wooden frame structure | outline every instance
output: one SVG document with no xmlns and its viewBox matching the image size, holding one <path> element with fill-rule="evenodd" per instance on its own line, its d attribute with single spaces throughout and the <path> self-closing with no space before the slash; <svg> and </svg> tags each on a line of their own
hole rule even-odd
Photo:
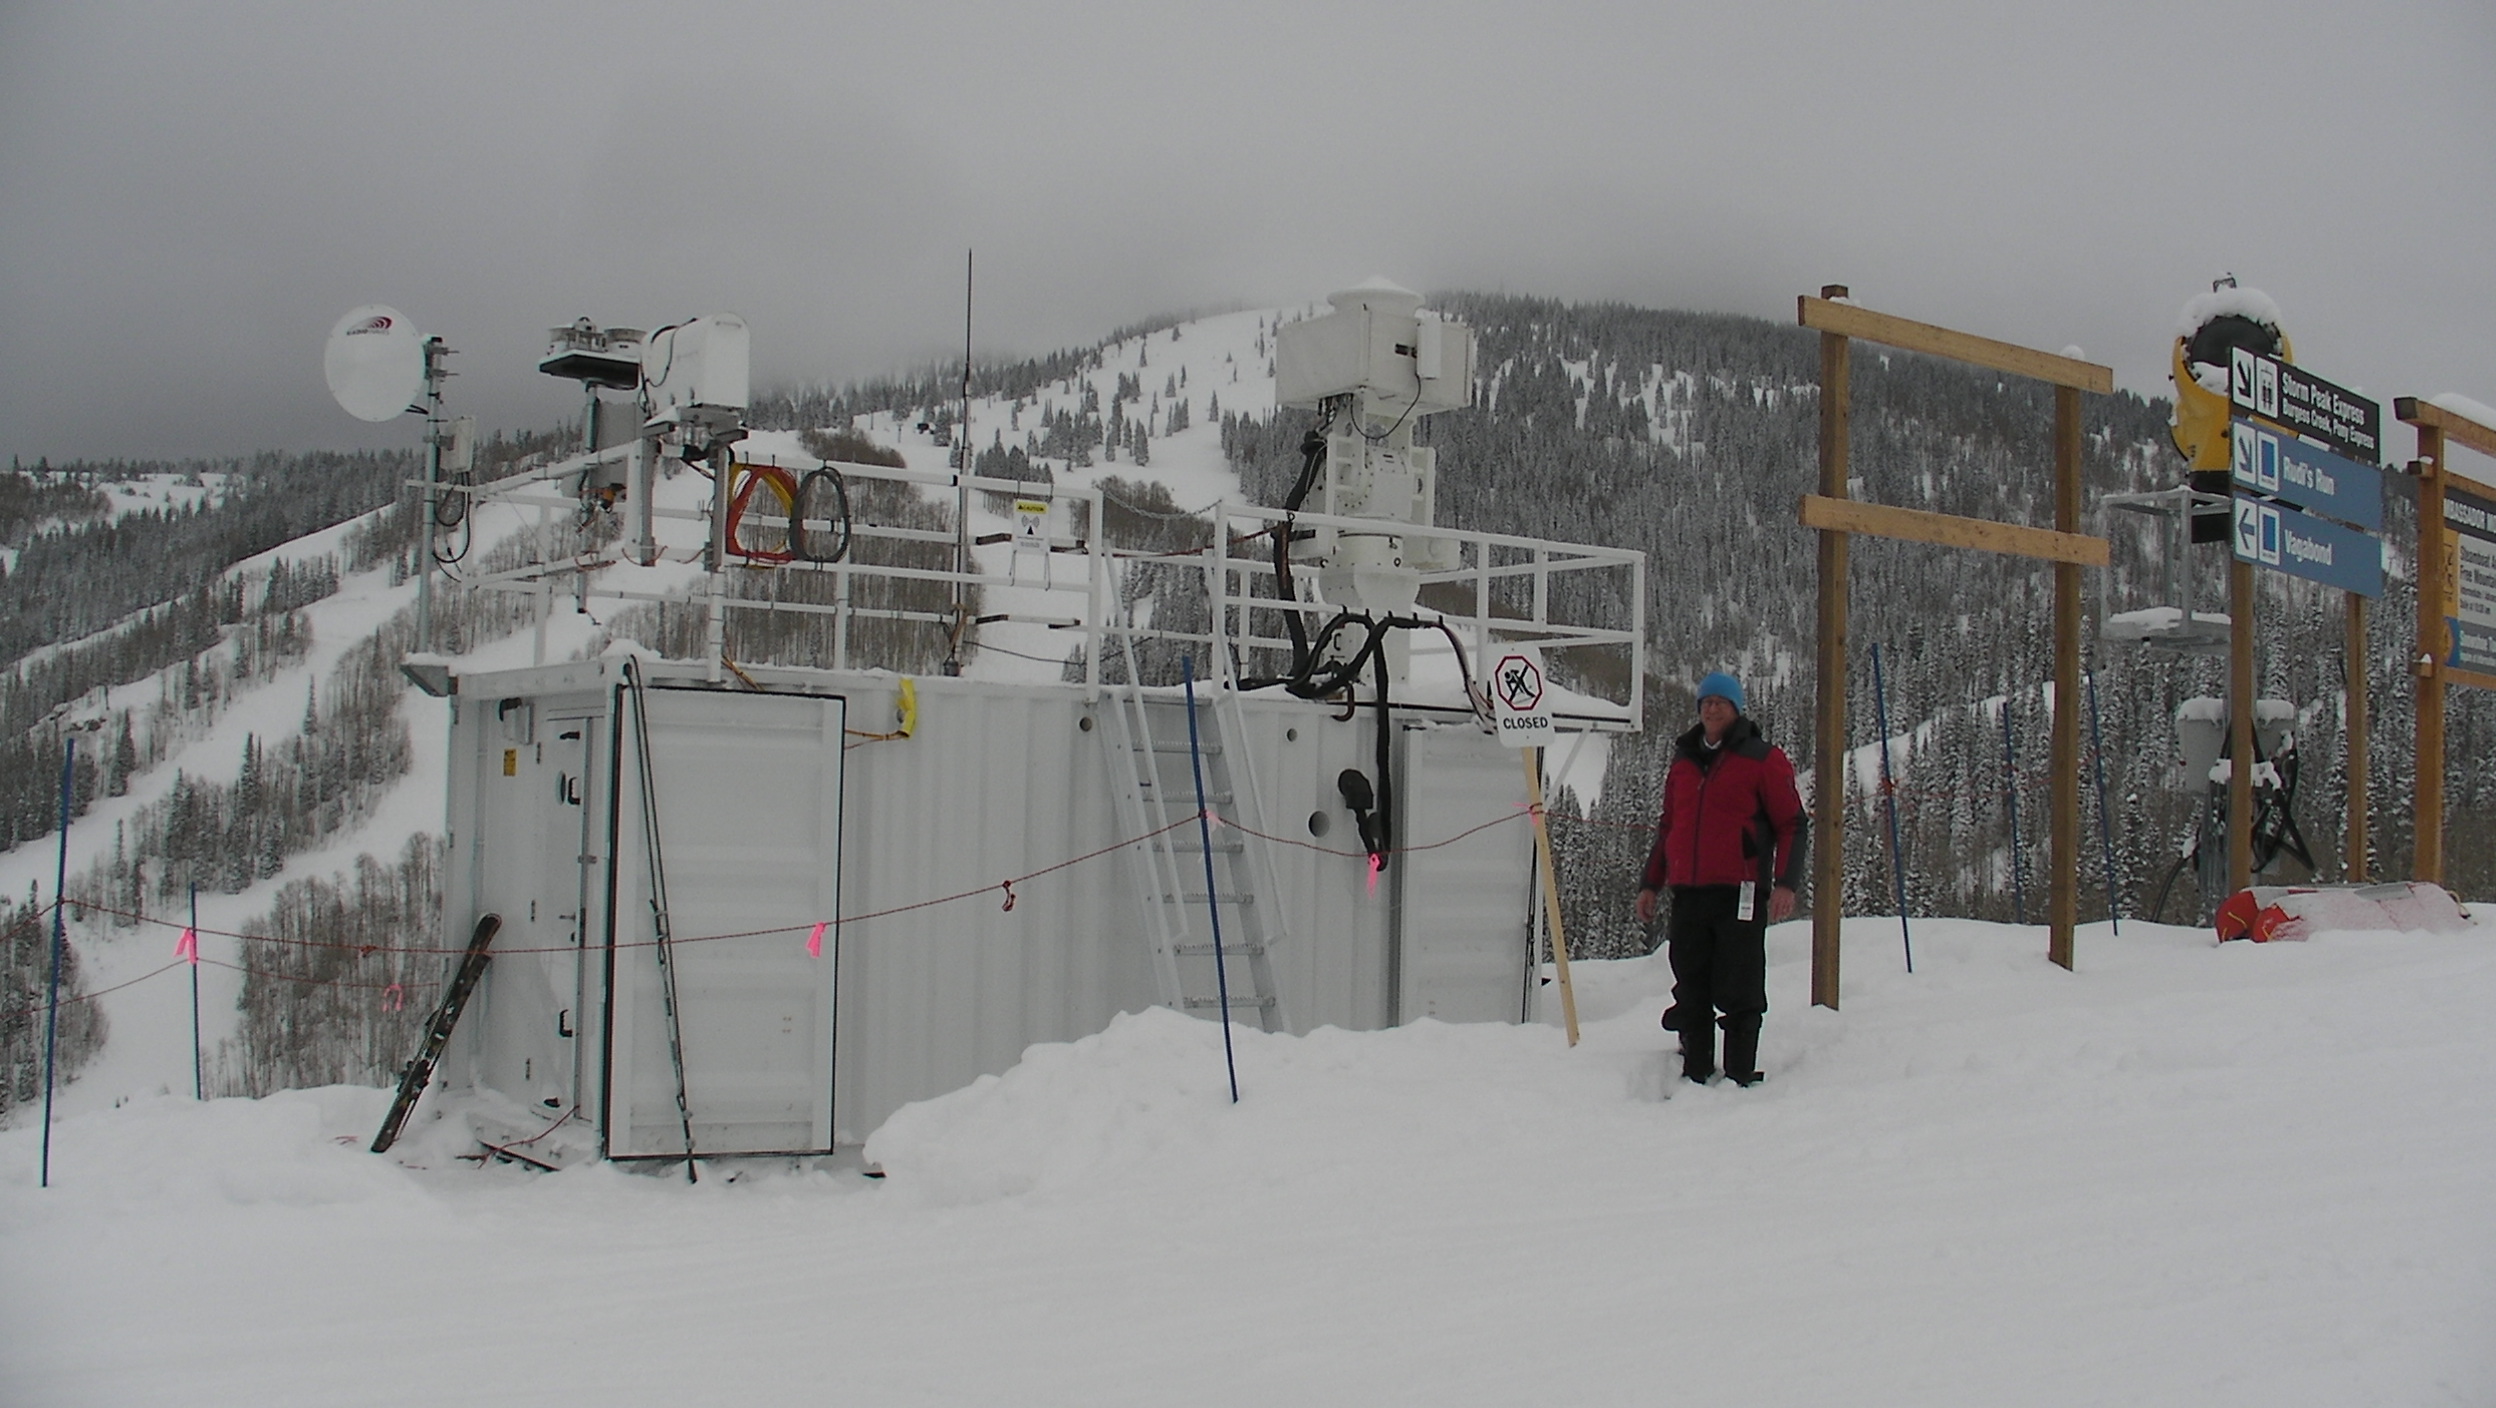
<svg viewBox="0 0 2496 1408">
<path fill-rule="evenodd" d="M 2454 647 L 2445 625 L 2454 565 L 2448 557 L 2444 524 L 2448 445 L 2455 443 L 2496 457 L 2496 428 L 2420 399 L 2402 396 L 2394 401 L 2395 415 L 2417 432 L 2417 456 L 2410 466 L 2418 481 L 2417 575 L 2419 584 L 2417 650 L 2413 665 L 2416 682 L 2416 725 L 2414 879 L 2441 884 L 2443 877 L 2445 684 L 2452 683 L 2496 690 L 2496 677 L 2444 663 Z M 2462 476 L 2467 484 L 2496 498 L 2496 488 Z"/>
<path fill-rule="evenodd" d="M 2082 680 L 2080 662 L 2081 568 L 2110 562 L 2107 539 L 2081 534 L 2081 393 L 2112 394 L 2111 368 L 1861 308 L 1847 302 L 1845 286 L 1829 285 L 1816 297 L 1798 297 L 1798 323 L 1821 333 L 1819 493 L 1800 500 L 1799 522 L 1818 531 L 1818 639 L 1815 750 L 1812 1002 L 1838 1008 L 1843 866 L 1850 535 L 1858 533 L 2043 559 L 2055 563 L 2056 704 L 2051 741 L 2050 960 L 2072 968 L 2080 836 L 2078 734 Z M 2048 382 L 2055 386 L 2055 527 L 2047 530 L 1855 501 L 1849 497 L 1850 345 L 1857 338 Z"/>
</svg>

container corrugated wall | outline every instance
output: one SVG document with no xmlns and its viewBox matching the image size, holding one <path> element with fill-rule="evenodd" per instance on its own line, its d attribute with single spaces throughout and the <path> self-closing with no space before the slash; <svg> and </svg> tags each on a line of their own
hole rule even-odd
<svg viewBox="0 0 2496 1408">
<path fill-rule="evenodd" d="M 835 1026 L 835 1123 L 842 1143 L 859 1141 L 899 1107 L 1010 1068 L 1033 1042 L 1076 1040 L 1158 1000 L 1133 859 L 1121 849 L 1015 884 L 1011 911 L 1001 883 L 1123 842 L 1106 751 L 1112 731 L 1078 687 L 916 679 L 917 724 L 909 739 L 853 739 L 843 758 L 841 908 Z M 1265 806 L 1253 824 L 1268 835 L 1288 935 L 1271 952 L 1278 993 L 1291 1029 L 1384 1027 L 1398 1021 L 1395 876 L 1374 884 L 1336 778 L 1348 767 L 1374 772 L 1374 711 L 1343 720 L 1332 707 L 1263 693 L 1239 701 L 1249 738 L 1229 741 L 1234 764 L 1244 753 Z M 566 693 L 585 702 L 612 666 L 587 663 L 463 680 L 462 724 L 454 728 L 453 855 L 444 926 L 463 932 L 477 908 L 475 855 L 502 842 L 483 834 L 474 781 L 490 766 L 492 697 Z M 889 675 L 818 676 L 809 689 L 846 698 L 851 729 L 876 734 L 893 728 L 899 680 Z M 1478 921 L 1515 941 L 1523 967 L 1527 829 L 1497 827 L 1469 863 L 1514 867 L 1516 902 Z M 1433 730 L 1432 767 L 1515 768 L 1514 756 L 1463 724 Z M 1402 823 L 1404 844 L 1436 840 L 1483 821 L 1515 816 L 1517 799 L 1482 799 Z M 595 1058 L 583 1053 L 583 1107 L 596 1109 Z M 981 892 L 967 899 L 906 909 L 968 889 Z"/>
</svg>

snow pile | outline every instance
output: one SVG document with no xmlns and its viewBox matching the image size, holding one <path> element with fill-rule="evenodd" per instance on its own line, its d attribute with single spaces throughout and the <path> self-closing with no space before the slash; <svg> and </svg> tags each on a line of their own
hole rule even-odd
<svg viewBox="0 0 2496 1408">
<path fill-rule="evenodd" d="M 1488 1137 L 1535 1145 L 1540 1124 L 1581 1120 L 1661 1092 L 1647 1062 L 1570 1058 L 1563 1037 L 1551 1028 L 1421 1022 L 1391 1033 L 1354 1033 L 1328 1028 L 1298 1039 L 1235 1026 L 1232 1035 L 1243 1086 L 1243 1104 L 1231 1106 L 1219 1026 L 1156 1009 L 1121 1017 L 1106 1031 L 1075 1043 L 1034 1045 L 1014 1070 L 900 1111 L 870 1139 L 864 1155 L 899 1188 L 948 1204 L 1027 1194 L 1056 1198 L 1105 1183 L 1149 1184 L 1250 1167 L 1283 1178 L 1295 1164 L 1318 1168 L 1377 1160 L 1466 1157 Z"/>
<path fill-rule="evenodd" d="M 2496 428 L 2496 408 L 2463 395 L 2447 392 L 2429 398 L 2430 404 L 2488 427 Z"/>
<path fill-rule="evenodd" d="M 2148 1405 L 2496 1402 L 2496 1223 L 2486 1213 L 2496 1136 L 2496 934 L 2324 934 L 2302 945 L 2217 944 L 2202 930 L 2086 925 L 2072 974 L 2047 964 L 2040 929 L 1917 920 L 1913 976 L 1900 964 L 1897 920 L 1848 922 L 1844 1012 L 1808 1008 L 1808 926 L 1773 930 L 1764 1087 L 1686 1087 L 1655 1020 L 1669 979 L 1659 959 L 1578 965 L 1586 1039 L 1572 1050 L 1554 1028 L 1422 1024 L 1386 1033 L 1236 1034 L 1243 1102 L 1230 1104 L 1213 1026 L 1149 1012 L 1084 1041 L 1036 1048 L 1007 1075 L 898 1114 L 872 1141 L 890 1176 L 713 1163 L 698 1186 L 596 1164 L 553 1175 L 460 1160 L 429 1142 L 399 1158 L 363 1154 L 386 1097 L 375 1091 L 292 1092 L 262 1101 L 143 1100 L 61 1122 L 51 1190 L 35 1189 L 36 1130 L 0 1134 L 0 1402 L 225 1405 L 429 1404 L 471 1385 L 535 1384 L 580 1401 L 1162 1404 L 1640 1402 Z"/>
<path fill-rule="evenodd" d="M 2216 318 L 2234 315 L 2275 330 L 2282 326 L 2282 317 L 2279 307 L 2271 297 L 2258 289 L 2231 286 L 2196 295 L 2187 301 L 2179 315 L 2175 336 L 2185 339 Z"/>
<path fill-rule="evenodd" d="M 259 1207 L 305 1209 L 386 1201 L 405 1192 L 404 1173 L 365 1152 L 391 1098 L 384 1090 L 344 1086 L 279 1092 L 263 1099 L 223 1099 L 203 1103 L 176 1096 L 150 1096 L 111 1112 L 62 1122 L 56 1129 L 50 1172 L 61 1200 L 93 1206 L 146 1206 L 188 1218 L 214 1219 L 225 1209 Z M 41 1163 L 13 1158 L 0 1165 L 0 1185 L 19 1195 L 34 1190 Z M 16 1144 L 31 1145 L 40 1131 L 27 1129 L 9 1136 Z M 31 1213 L 43 1204 L 11 1201 L 12 1210 Z"/>
<path fill-rule="evenodd" d="M 982 1076 L 970 1087 L 902 1109 L 869 1139 L 865 1159 L 943 1201 L 970 1201 L 1080 1186 L 1116 1165 L 1132 1166 L 1199 1123 L 1189 1115 L 1228 1102 L 1220 1028 L 1158 1009 L 1117 1018 L 1106 1031 L 1075 1042 L 1034 1045 L 1004 1076 Z M 1233 1041 L 1263 1051 L 1270 1039 L 1260 1032 L 1240 1028 Z"/>
</svg>

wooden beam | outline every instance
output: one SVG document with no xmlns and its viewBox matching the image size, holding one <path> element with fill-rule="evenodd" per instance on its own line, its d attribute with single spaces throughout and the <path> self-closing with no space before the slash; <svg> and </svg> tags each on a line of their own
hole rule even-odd
<svg viewBox="0 0 2496 1408">
<path fill-rule="evenodd" d="M 2054 570 L 2055 705 L 2050 738 L 2049 799 L 2049 960 L 2070 971 L 2074 966 L 2081 840 L 2079 726 L 2084 685 L 2081 673 L 2082 565 L 2071 560 L 2057 560 Z M 2105 540 L 2078 538 L 2082 495 L 2082 409 L 2079 389 L 2058 385 L 2055 392 L 2056 530 L 2060 537 L 2106 546 Z"/>
<path fill-rule="evenodd" d="M 2344 827 L 2344 882 L 2365 883 L 2368 878 L 2370 759 L 2369 730 L 2370 689 L 2365 596 L 2349 591 L 2345 595 L 2344 674 L 2344 760 L 2346 783 L 2346 817 Z"/>
<path fill-rule="evenodd" d="M 2253 786 L 2255 735 L 2253 717 L 2257 683 L 2254 641 L 2257 597 L 2253 564 L 2231 559 L 2228 564 L 2230 591 L 2230 639 L 2228 704 L 2230 772 L 2227 793 L 2227 883 L 2229 896 L 2244 890 L 2253 882 Z M 2205 908 L 2215 910 L 2215 897 L 2203 896 Z"/>
<path fill-rule="evenodd" d="M 2434 678 L 2448 684 L 2464 685 L 2478 688 L 2496 690 L 2496 675 L 2492 675 L 2463 669 L 2449 665 L 2439 665 L 2434 672 Z"/>
<path fill-rule="evenodd" d="M 1798 511 L 1802 526 L 1815 529 L 1853 532 L 1959 548 L 1976 549 L 2090 567 L 2106 567 L 2111 559 L 2108 539 L 2076 533 L 2024 527 L 1952 515 L 1860 502 L 1824 494 L 1802 496 Z"/>
<path fill-rule="evenodd" d="M 1847 767 L 1846 763 L 1849 576 L 1849 537 L 1844 531 L 1828 530 L 1819 534 L 1815 734 L 1814 738 L 1813 933 L 1811 1002 L 1834 1010 L 1839 1008 Z M 1844 336 L 1824 332 L 1820 339 L 1819 463 L 1821 496 L 1842 502 L 1848 491 L 1850 443 L 1850 342 Z M 1823 297 L 1844 297 L 1844 286 L 1824 286 Z"/>
<path fill-rule="evenodd" d="M 2418 398 L 2401 396 L 2393 401 L 2397 419 L 2423 430 L 2432 429 L 2454 441 L 2485 454 L 2496 456 L 2496 428 Z"/>
<path fill-rule="evenodd" d="M 1527 775 L 1530 810 L 1535 839 L 1538 875 L 1560 994 L 1568 1045 L 1574 1048 L 1581 1038 L 1551 847 L 1547 829 L 1542 784 L 1542 749 L 1529 746 L 1521 750 Z"/>
<path fill-rule="evenodd" d="M 2415 691 L 2414 833 L 2412 879 L 2434 883 L 2442 882 L 2445 679 L 2442 663 L 2450 649 L 2445 592 L 2444 468 L 2446 429 L 2440 420 L 2419 417 L 2420 405 L 2410 398 L 2400 398 L 2395 404 L 2400 417 L 2417 428 L 2417 452 L 2426 467 L 2418 476 L 2418 531 L 2416 540 L 2417 646 L 2412 658 L 2425 661 L 2427 667 L 2412 673 Z"/>
<path fill-rule="evenodd" d="M 2097 394 L 2113 393 L 2112 371 L 2108 367 L 1866 309 L 1850 304 L 1805 295 L 1798 297 L 1798 321 L 1802 326 L 1830 334 L 1873 341 L 1907 350 L 1934 355 Z"/>
</svg>

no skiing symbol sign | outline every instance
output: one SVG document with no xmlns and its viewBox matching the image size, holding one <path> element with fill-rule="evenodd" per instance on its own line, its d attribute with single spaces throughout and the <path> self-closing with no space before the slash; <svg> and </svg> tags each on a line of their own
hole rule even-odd
<svg viewBox="0 0 2496 1408">
<path fill-rule="evenodd" d="M 1528 646 L 1507 647 L 1489 674 L 1495 726 L 1503 744 L 1513 747 L 1537 746 L 1554 733 L 1544 669 L 1538 648 Z"/>
</svg>

